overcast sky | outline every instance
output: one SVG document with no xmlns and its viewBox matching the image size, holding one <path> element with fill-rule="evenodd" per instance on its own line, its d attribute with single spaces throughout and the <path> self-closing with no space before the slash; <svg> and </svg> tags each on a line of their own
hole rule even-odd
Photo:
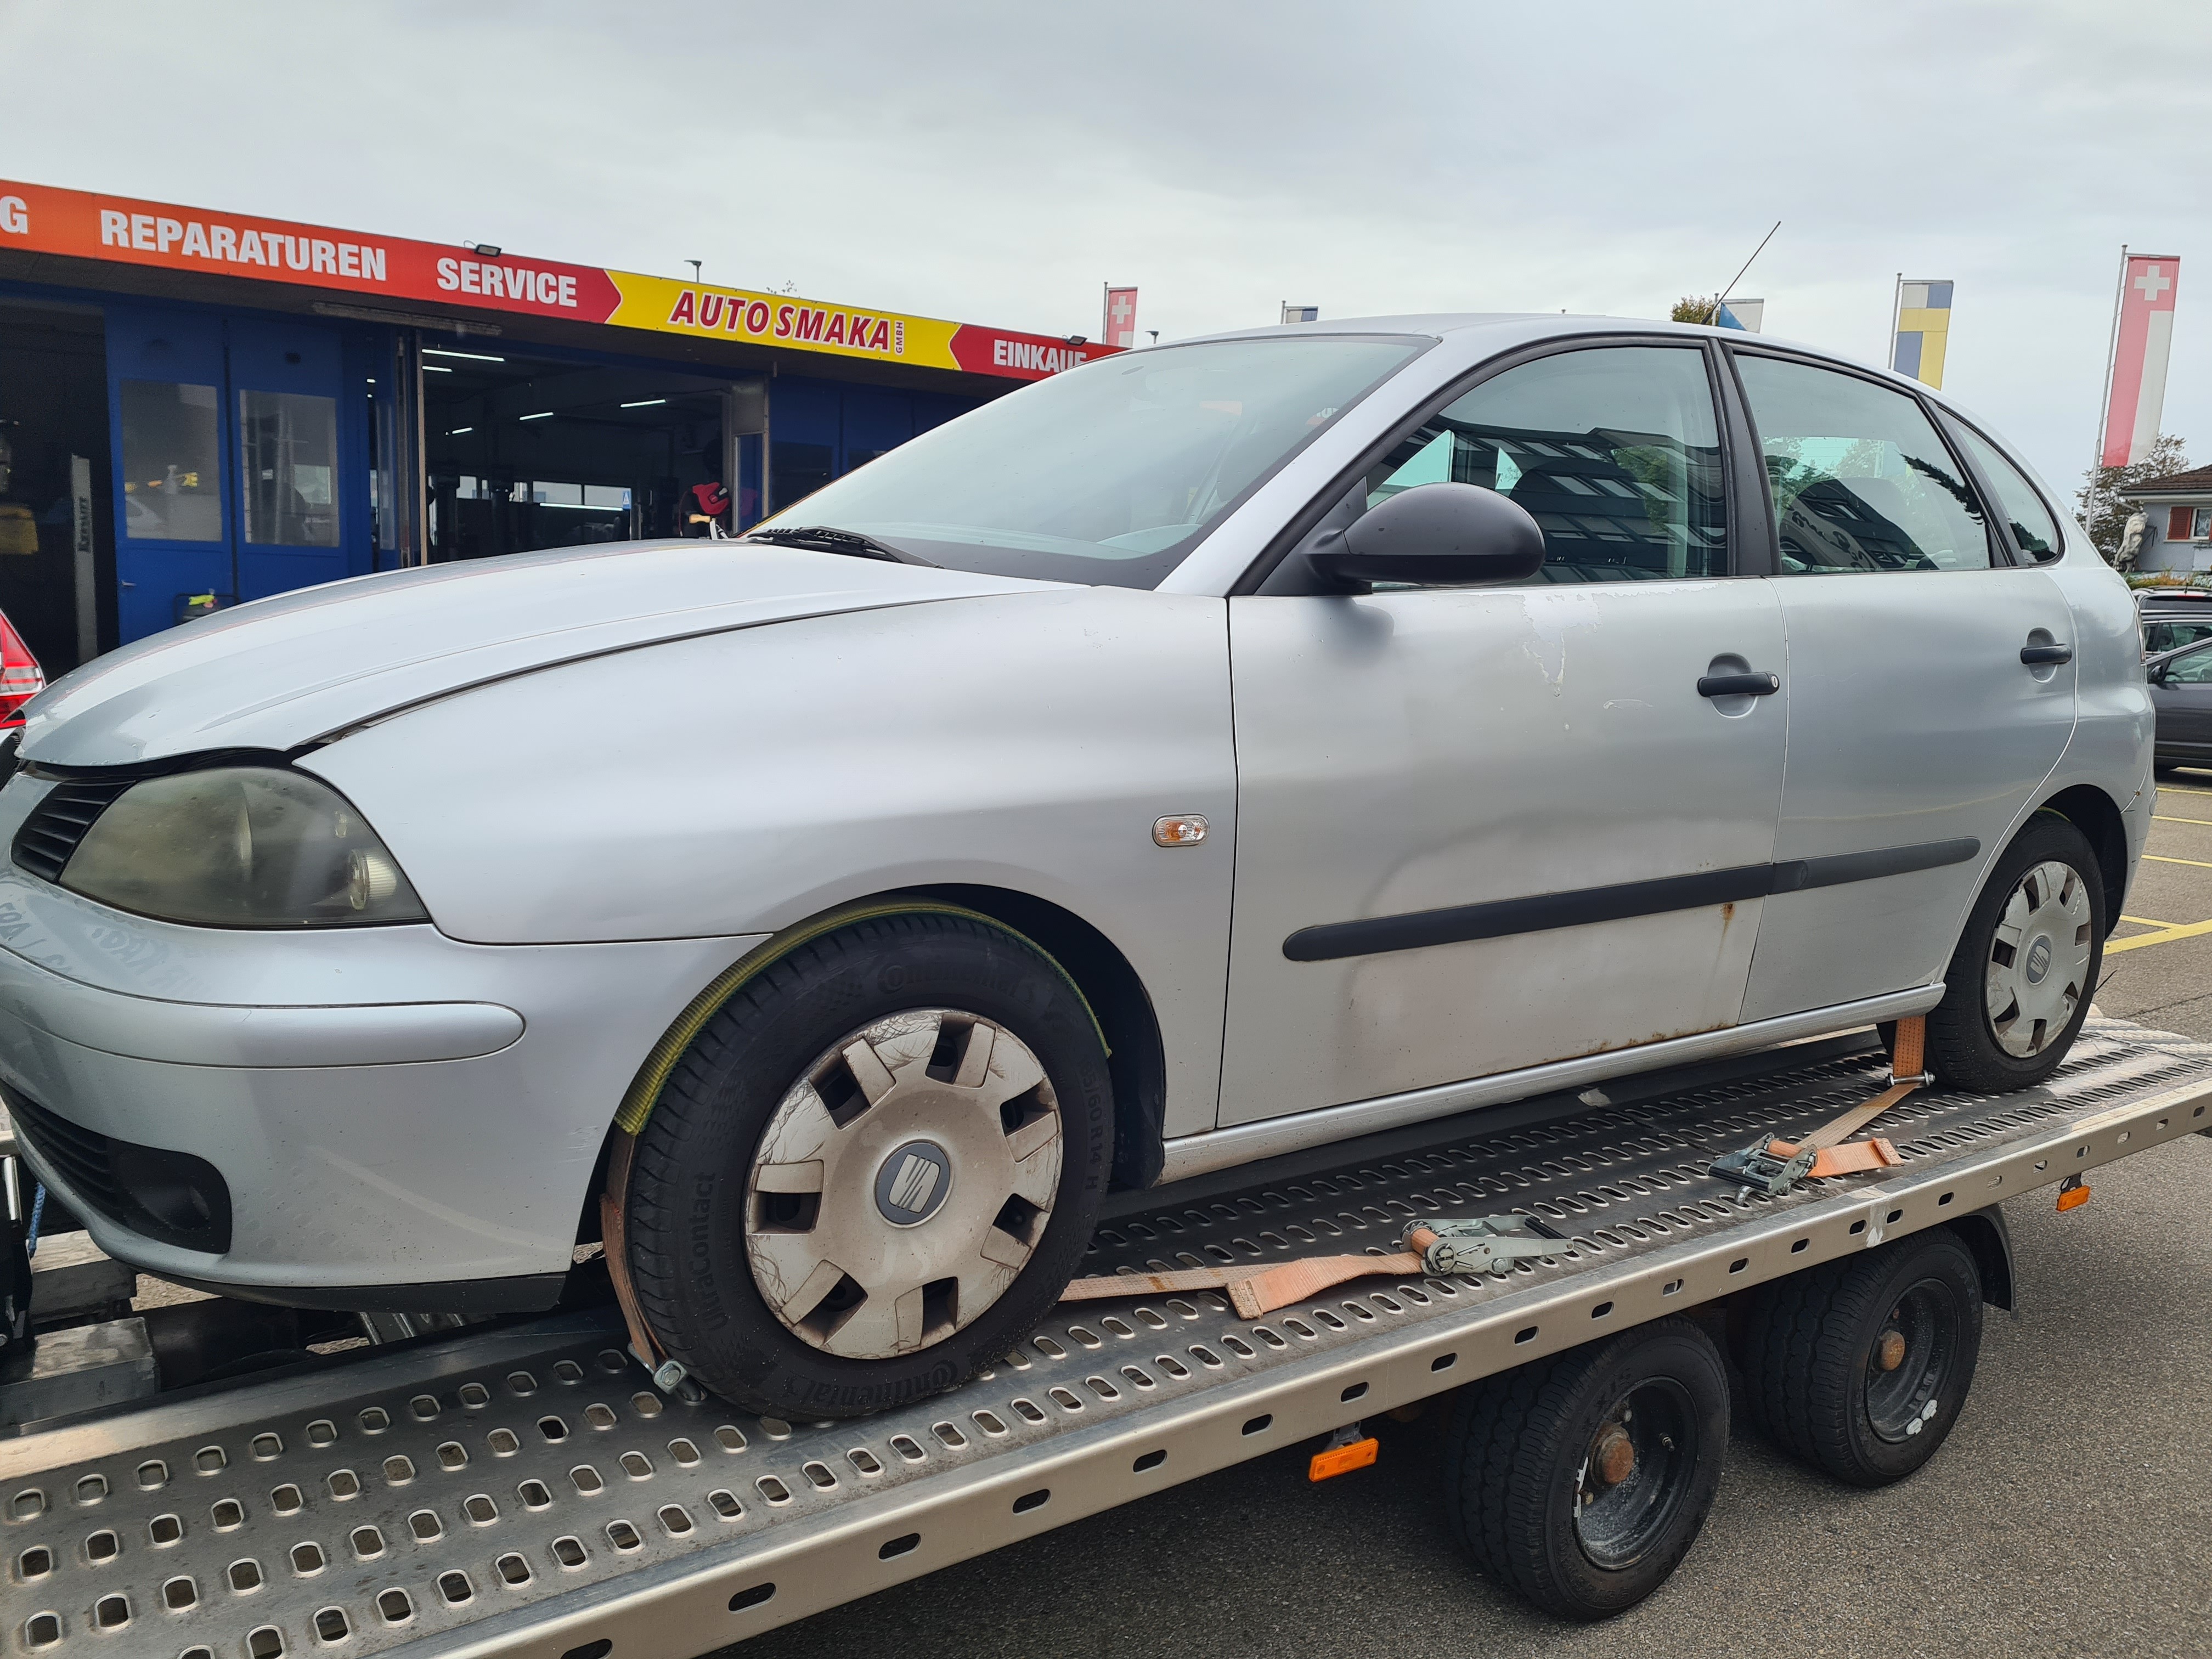
<svg viewBox="0 0 2212 1659">
<path fill-rule="evenodd" d="M 708 280 L 1011 326 L 1097 335 L 1102 280 L 1140 287 L 1139 325 L 1164 337 L 1273 321 L 1282 300 L 1318 304 L 1324 318 L 1419 310 L 1544 309 L 1661 316 L 1679 295 L 1717 289 L 1778 217 L 1783 227 L 1740 290 L 1767 300 L 1767 331 L 1879 360 L 1897 271 L 1958 283 L 1946 387 L 2016 441 L 2053 482 L 2071 489 L 2093 450 L 2119 245 L 2184 260 L 2165 424 L 2212 462 L 2212 8 L 2200 0 L 1776 3 L 1161 3 L 964 5 L 349 0 L 0 0 L 0 176 L 668 274 L 702 258 Z"/>
</svg>

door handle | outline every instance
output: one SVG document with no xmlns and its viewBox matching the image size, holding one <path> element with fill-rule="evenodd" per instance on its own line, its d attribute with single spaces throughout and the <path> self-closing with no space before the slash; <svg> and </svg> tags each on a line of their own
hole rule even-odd
<svg viewBox="0 0 2212 1659">
<path fill-rule="evenodd" d="M 1755 671 L 1744 672 L 1701 676 L 1695 687 L 1700 696 L 1710 698 L 1733 696 L 1761 696 L 1775 693 L 1781 688 L 1778 676 L 1771 672 Z"/>
<path fill-rule="evenodd" d="M 2070 645 L 2063 643 L 2031 644 L 2024 645 L 2020 653 L 2020 661 L 2026 665 L 2053 665 L 2068 664 L 2072 660 L 2073 653 Z"/>
</svg>

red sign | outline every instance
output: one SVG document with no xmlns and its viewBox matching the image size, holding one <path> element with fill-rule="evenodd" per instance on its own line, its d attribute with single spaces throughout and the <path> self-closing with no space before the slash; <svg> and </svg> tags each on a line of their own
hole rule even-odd
<svg viewBox="0 0 2212 1659">
<path fill-rule="evenodd" d="M 496 254 L 254 216 L 231 215 L 0 180 L 0 247 L 293 284 L 364 298 L 431 302 L 673 333 L 741 338 L 792 350 L 878 358 L 1019 380 L 1041 379 L 1108 351 L 1102 346 L 1075 347 L 1062 339 L 737 290 L 500 252 Z"/>
</svg>

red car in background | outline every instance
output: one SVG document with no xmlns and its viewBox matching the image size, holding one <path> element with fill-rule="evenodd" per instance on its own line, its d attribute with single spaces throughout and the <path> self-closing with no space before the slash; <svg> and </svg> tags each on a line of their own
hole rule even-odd
<svg viewBox="0 0 2212 1659">
<path fill-rule="evenodd" d="M 0 612 L 0 738 L 21 729 L 24 723 L 23 706 L 46 687 L 46 679 L 41 667 L 5 614 Z"/>
</svg>

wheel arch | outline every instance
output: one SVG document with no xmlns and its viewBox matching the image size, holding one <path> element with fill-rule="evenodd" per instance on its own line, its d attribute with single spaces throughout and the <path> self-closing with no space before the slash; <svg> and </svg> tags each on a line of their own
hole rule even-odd
<svg viewBox="0 0 2212 1659">
<path fill-rule="evenodd" d="M 756 946 L 699 993 L 658 1040 L 641 1064 L 607 1131 L 608 1146 L 616 1133 L 641 1130 L 675 1063 L 698 1032 L 746 981 L 811 938 L 866 917 L 929 910 L 967 912 L 1002 927 L 1040 949 L 1071 982 L 1091 1012 L 1106 1048 L 1115 1096 L 1115 1147 L 1111 1185 L 1142 1188 L 1157 1181 L 1164 1159 L 1165 1059 L 1163 1039 L 1149 994 L 1127 957 L 1098 928 L 1062 907 L 1018 890 L 975 884 L 949 884 L 890 890 L 842 902 L 791 925 Z M 597 1238 L 597 1195 L 605 1183 L 607 1151 L 603 1146 L 586 1194 L 578 1242 Z"/>
<path fill-rule="evenodd" d="M 1058 904 L 1012 889 L 950 883 L 909 890 L 915 896 L 960 906 L 995 920 L 1043 950 L 1069 975 L 1090 1007 L 1106 1045 L 1115 1097 L 1115 1145 L 1111 1184 L 1115 1188 L 1145 1188 L 1157 1182 L 1164 1162 L 1165 1060 L 1164 1041 L 1150 995 L 1127 957 L 1097 927 Z M 886 903 L 901 896 L 881 896 Z"/>
<path fill-rule="evenodd" d="M 2125 825 L 2119 806 L 2105 790 L 2093 784 L 2080 784 L 2063 790 L 2041 805 L 2039 810 L 2051 811 L 2069 820 L 2089 842 L 2097 859 L 2106 901 L 2108 934 L 2118 926 L 2127 884 L 2128 866 L 2128 841 Z"/>
<path fill-rule="evenodd" d="M 2015 1271 L 2009 1231 L 2001 1210 L 1995 1205 L 1946 1224 L 1973 1255 L 1982 1284 L 1983 1301 L 2008 1312 L 2014 1310 Z"/>
</svg>

